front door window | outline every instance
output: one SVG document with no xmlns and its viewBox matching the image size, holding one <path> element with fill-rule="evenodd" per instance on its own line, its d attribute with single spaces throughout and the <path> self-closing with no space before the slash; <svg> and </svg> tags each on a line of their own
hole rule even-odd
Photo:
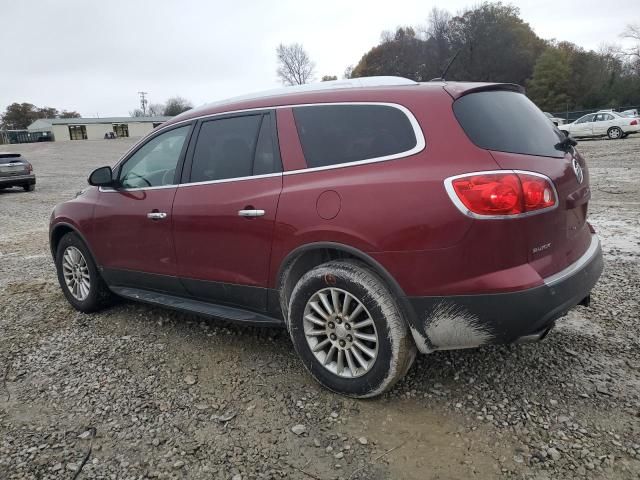
<svg viewBox="0 0 640 480">
<path fill-rule="evenodd" d="M 183 126 L 158 135 L 149 141 L 139 149 L 127 160 L 121 168 L 118 176 L 121 187 L 126 188 L 143 188 L 163 186 L 174 184 L 175 172 L 190 126 Z"/>
</svg>

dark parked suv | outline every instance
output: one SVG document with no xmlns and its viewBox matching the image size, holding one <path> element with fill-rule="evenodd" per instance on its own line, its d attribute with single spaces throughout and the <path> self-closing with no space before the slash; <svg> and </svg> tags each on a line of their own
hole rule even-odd
<svg viewBox="0 0 640 480">
<path fill-rule="evenodd" d="M 17 186 L 21 187 L 26 191 L 34 191 L 36 180 L 32 165 L 19 153 L 12 153 L 0 152 L 0 190 Z"/>
<path fill-rule="evenodd" d="M 89 176 L 90 188 L 73 200 L 58 205 L 51 216 L 50 241 L 62 290 L 74 307 L 87 313 L 107 305 L 113 295 L 194 313 L 258 325 L 285 325 L 301 360 L 314 377 L 331 390 L 356 397 L 371 397 L 386 391 L 409 370 L 417 350 L 421 353 L 541 339 L 570 308 L 586 301 L 603 268 L 599 240 L 586 219 L 590 195 L 588 167 L 573 145 L 515 85 L 441 82 L 417 83 L 404 79 L 381 77 L 307 86 L 219 103 L 187 112 L 167 122 L 136 144 L 114 167 L 100 167 Z"/>
</svg>

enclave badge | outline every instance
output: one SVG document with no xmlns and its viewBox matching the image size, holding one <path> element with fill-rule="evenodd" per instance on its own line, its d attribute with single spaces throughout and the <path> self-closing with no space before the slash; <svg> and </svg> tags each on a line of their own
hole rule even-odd
<svg viewBox="0 0 640 480">
<path fill-rule="evenodd" d="M 572 163 L 572 164 L 574 172 L 576 176 L 578 183 L 580 184 L 583 182 L 584 178 L 584 174 L 582 168 L 579 163 L 574 157 Z"/>
</svg>

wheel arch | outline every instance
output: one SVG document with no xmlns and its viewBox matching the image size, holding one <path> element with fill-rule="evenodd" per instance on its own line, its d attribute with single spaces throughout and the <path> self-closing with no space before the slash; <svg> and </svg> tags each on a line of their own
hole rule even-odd
<svg viewBox="0 0 640 480">
<path fill-rule="evenodd" d="M 96 258 L 89 244 L 84 236 L 77 227 L 67 222 L 59 222 L 52 227 L 49 236 L 49 240 L 51 252 L 54 262 L 56 259 L 57 248 L 62 237 L 68 233 L 73 233 L 77 235 L 85 245 L 89 251 L 94 262 L 98 265 Z"/>
<path fill-rule="evenodd" d="M 285 320 L 288 313 L 288 305 L 290 296 L 299 279 L 309 270 L 323 263 L 333 260 L 350 259 L 360 261 L 374 271 L 385 283 L 390 289 L 398 304 L 405 319 L 411 326 L 414 313 L 401 286 L 382 264 L 364 252 L 351 246 L 335 242 L 315 242 L 300 246 L 290 252 L 281 263 L 276 278 L 276 286 L 279 293 L 279 301 L 281 312 Z"/>
</svg>

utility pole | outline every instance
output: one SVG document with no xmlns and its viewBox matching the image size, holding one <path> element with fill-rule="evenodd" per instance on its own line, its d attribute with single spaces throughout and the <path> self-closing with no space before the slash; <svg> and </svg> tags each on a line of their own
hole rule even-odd
<svg viewBox="0 0 640 480">
<path fill-rule="evenodd" d="M 145 97 L 148 93 L 149 92 L 139 91 L 138 93 L 140 96 L 140 102 L 141 108 L 143 112 L 143 115 L 146 116 L 146 106 L 148 102 L 148 101 Z"/>
</svg>

